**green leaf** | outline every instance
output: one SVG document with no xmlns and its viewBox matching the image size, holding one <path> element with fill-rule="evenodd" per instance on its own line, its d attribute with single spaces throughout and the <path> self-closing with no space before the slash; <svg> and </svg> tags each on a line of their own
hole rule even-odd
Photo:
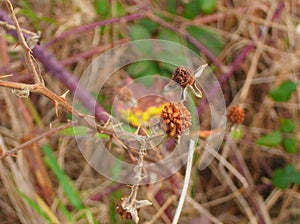
<svg viewBox="0 0 300 224">
<path fill-rule="evenodd" d="M 55 175 L 62 187 L 66 196 L 69 200 L 72 205 L 78 210 L 80 210 L 84 208 L 84 207 L 78 194 L 72 184 L 70 180 L 63 170 L 60 168 L 58 164 L 52 149 L 49 144 L 45 144 L 41 147 L 45 155 L 44 160 L 45 162 L 51 170 Z"/>
<path fill-rule="evenodd" d="M 150 39 L 151 37 L 151 33 L 144 27 L 140 25 L 131 25 L 129 28 L 129 33 L 131 40 L 135 40 Z M 137 49 L 138 50 L 144 54 L 146 51 L 149 56 L 152 54 L 153 45 L 152 47 L 152 42 L 146 42 L 146 44 L 143 40 L 140 44 L 140 42 L 136 42 L 134 43 Z"/>
<path fill-rule="evenodd" d="M 117 15 L 120 16 L 125 16 L 126 15 L 126 11 L 123 5 L 118 1 L 116 4 L 117 11 Z"/>
<path fill-rule="evenodd" d="M 283 119 L 283 118 L 279 120 L 280 122 L 280 130 L 285 133 L 291 133 L 295 130 L 296 126 L 292 120 L 290 119 Z"/>
<path fill-rule="evenodd" d="M 69 222 L 70 221 L 72 220 L 72 215 L 69 211 L 63 204 L 59 199 L 58 202 L 58 207 L 59 209 Z"/>
<path fill-rule="evenodd" d="M 110 137 L 110 136 L 106 134 L 96 133 L 95 136 L 102 139 L 109 139 Z"/>
<path fill-rule="evenodd" d="M 113 167 L 111 171 L 113 181 L 114 180 L 118 180 L 118 178 L 119 178 L 122 167 L 122 161 L 124 161 L 124 159 L 122 155 L 120 155 L 116 158 L 118 159 L 114 166 Z"/>
<path fill-rule="evenodd" d="M 300 184 L 300 173 L 296 171 L 294 172 L 290 175 L 290 177 L 291 181 L 296 184 Z"/>
<path fill-rule="evenodd" d="M 96 0 L 95 2 L 95 6 L 97 14 L 105 17 L 108 15 L 109 11 L 109 4 L 108 0 Z"/>
<path fill-rule="evenodd" d="M 110 201 L 111 201 L 110 208 L 110 213 L 109 211 L 110 218 L 110 222 L 108 223 L 115 224 L 122 223 L 120 216 L 118 215 L 115 208 L 116 208 L 117 203 L 122 197 L 123 196 L 121 191 L 118 189 L 116 190 L 112 193 Z"/>
<path fill-rule="evenodd" d="M 232 138 L 235 140 L 239 140 L 244 137 L 242 136 L 244 135 L 242 127 L 237 127 L 239 128 L 234 129 L 231 134 Z"/>
<path fill-rule="evenodd" d="M 287 101 L 290 99 L 291 95 L 295 90 L 296 92 L 297 85 L 296 83 L 290 80 L 288 80 L 284 82 L 278 87 L 273 89 L 272 88 L 269 92 L 269 96 L 275 101 L 282 102 Z"/>
<path fill-rule="evenodd" d="M 166 40 L 174 42 L 181 43 L 183 42 L 182 38 L 175 32 L 170 30 L 165 29 L 161 29 L 158 35 L 158 37 L 159 39 Z"/>
<path fill-rule="evenodd" d="M 167 0 L 167 10 L 168 12 L 176 15 L 177 7 L 177 0 Z"/>
<path fill-rule="evenodd" d="M 39 23 L 40 20 L 36 13 L 32 10 L 32 6 L 30 4 L 27 0 L 21 0 L 21 7 L 20 14 L 22 14 L 28 17 L 31 21 L 33 25 L 36 30 L 41 30 Z"/>
<path fill-rule="evenodd" d="M 274 147 L 279 145 L 282 141 L 282 136 L 280 132 L 278 131 L 274 131 L 270 133 L 261 137 L 255 141 L 256 143 L 257 144 L 270 147 Z"/>
<path fill-rule="evenodd" d="M 297 145 L 295 140 L 291 138 L 284 138 L 282 142 L 283 148 L 284 146 L 285 151 L 291 154 L 295 154 L 297 151 L 297 147 L 296 147 Z"/>
<path fill-rule="evenodd" d="M 147 39 L 151 38 L 151 33 L 144 27 L 140 25 L 131 25 L 129 28 L 129 33 L 131 40 Z"/>
<path fill-rule="evenodd" d="M 21 196 L 40 216 L 49 223 L 52 223 L 51 219 L 48 216 L 41 208 L 38 204 L 25 194 L 18 190 L 18 192 Z"/>
<path fill-rule="evenodd" d="M 189 26 L 191 27 L 187 27 L 186 30 L 190 35 L 196 39 L 210 50 L 212 54 L 213 54 L 216 56 L 220 54 L 220 53 L 223 49 L 225 45 L 225 43 L 222 37 L 217 33 L 213 31 L 207 29 L 194 26 Z M 189 47 L 196 52 L 200 51 L 196 49 L 193 45 L 189 44 Z"/>
<path fill-rule="evenodd" d="M 200 6 L 199 2 L 201 1 L 198 0 L 191 0 L 184 8 L 183 13 L 183 17 L 187 18 L 188 19 L 192 19 L 198 15 L 200 14 Z"/>
<path fill-rule="evenodd" d="M 284 170 L 280 168 L 278 169 L 276 169 L 273 174 L 272 179 L 272 183 L 277 187 L 283 189 L 287 189 L 290 182 L 290 176 L 286 175 L 286 174 L 285 170 Z"/>
<path fill-rule="evenodd" d="M 139 23 L 139 24 L 145 28 L 151 33 L 155 32 L 158 28 L 160 26 L 156 23 L 148 19 L 144 18 L 145 19 L 141 19 Z"/>
<path fill-rule="evenodd" d="M 71 127 L 63 129 L 61 132 L 64 136 L 87 136 L 87 127 L 83 126 L 74 126 L 76 127 Z"/>
<path fill-rule="evenodd" d="M 278 187 L 282 189 L 286 189 L 290 183 L 300 184 L 300 173 L 295 170 L 293 165 L 292 164 L 288 164 L 284 167 L 286 168 L 279 168 L 274 171 L 272 179 L 273 184 Z"/>
<path fill-rule="evenodd" d="M 159 73 L 159 70 L 156 62 L 148 60 L 144 60 L 146 61 L 139 61 L 131 64 L 127 67 L 127 71 L 132 77 L 137 78 L 150 75 L 157 74 Z"/>
<path fill-rule="evenodd" d="M 206 14 L 210 14 L 214 12 L 216 9 L 217 4 L 217 0 L 201 0 L 199 6 L 200 6 L 200 10 L 204 13 Z"/>
</svg>

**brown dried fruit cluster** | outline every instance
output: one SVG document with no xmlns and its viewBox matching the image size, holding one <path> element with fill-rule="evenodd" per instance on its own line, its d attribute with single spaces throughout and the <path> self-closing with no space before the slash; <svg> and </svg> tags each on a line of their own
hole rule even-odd
<svg viewBox="0 0 300 224">
<path fill-rule="evenodd" d="M 240 108 L 242 107 L 237 106 L 233 106 L 229 108 L 227 113 L 227 117 L 232 123 L 236 123 L 239 124 L 243 123 L 243 122 L 245 118 L 245 114 L 244 109 Z"/>
<path fill-rule="evenodd" d="M 122 197 L 120 201 L 117 202 L 116 208 L 116 212 L 120 215 L 122 219 L 126 219 L 128 220 L 132 219 L 132 215 L 123 208 L 122 204 L 125 198 Z"/>
<path fill-rule="evenodd" d="M 161 114 L 161 118 L 165 121 L 165 125 L 163 127 L 164 131 L 166 132 L 169 137 L 177 137 L 181 135 L 183 131 L 187 130 L 191 125 L 191 114 L 187 108 L 181 103 L 168 103 L 164 108 Z"/>
<path fill-rule="evenodd" d="M 192 71 L 184 66 L 179 66 L 173 73 L 171 79 L 177 83 L 182 87 L 184 88 L 188 86 L 189 85 L 193 85 L 194 81 L 195 82 Z"/>
</svg>

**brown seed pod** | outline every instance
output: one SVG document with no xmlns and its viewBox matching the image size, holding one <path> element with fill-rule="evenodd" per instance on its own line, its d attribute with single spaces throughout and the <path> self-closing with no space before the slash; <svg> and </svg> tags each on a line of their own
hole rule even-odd
<svg viewBox="0 0 300 224">
<path fill-rule="evenodd" d="M 115 210 L 116 208 L 116 212 L 120 215 L 122 219 L 126 219 L 128 220 L 132 219 L 132 215 L 123 208 L 122 204 L 125 198 L 122 197 L 121 200 L 118 201 Z"/>
<path fill-rule="evenodd" d="M 161 114 L 161 118 L 165 121 L 164 122 L 163 128 L 169 137 L 177 137 L 179 136 L 192 125 L 191 120 L 191 114 L 187 108 L 181 103 L 168 103 L 164 108 Z"/>
<path fill-rule="evenodd" d="M 182 87 L 184 88 L 188 86 L 189 85 L 193 85 L 194 81 L 195 82 L 192 71 L 184 66 L 179 66 L 173 73 L 171 79 L 177 83 Z"/>
<path fill-rule="evenodd" d="M 232 123 L 236 123 L 239 124 L 243 123 L 243 122 L 245 118 L 245 113 L 244 109 L 243 109 L 239 106 L 233 106 L 229 108 L 227 113 L 227 117 Z"/>
</svg>

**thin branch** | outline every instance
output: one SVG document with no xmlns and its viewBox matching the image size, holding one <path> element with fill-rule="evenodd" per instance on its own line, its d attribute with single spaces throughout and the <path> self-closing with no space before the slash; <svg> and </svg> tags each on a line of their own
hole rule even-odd
<svg viewBox="0 0 300 224">
<path fill-rule="evenodd" d="M 0 26 L 1 26 L 7 30 L 16 30 L 16 27 L 15 26 L 10 24 L 6 22 L 0 21 Z M 21 30 L 22 32 L 27 34 L 31 36 L 35 36 L 37 34 L 35 33 L 25 29 L 21 28 Z"/>
<path fill-rule="evenodd" d="M 90 128 L 95 129 L 95 124 L 93 123 L 88 119 L 86 119 L 87 115 L 83 114 L 76 110 L 69 104 L 67 102 L 64 97 L 58 95 L 53 92 L 46 87 L 42 85 L 38 84 L 27 84 L 12 82 L 0 80 L 0 86 L 6 87 L 9 88 L 16 90 L 26 91 L 31 92 L 40 94 L 52 100 L 56 107 L 60 106 L 67 112 L 74 115 L 77 119 Z M 96 127 L 97 131 L 101 133 L 103 132 L 111 134 L 115 132 L 113 130 L 104 128 L 98 125 Z M 102 117 L 107 120 L 109 116 L 103 112 Z"/>
<path fill-rule="evenodd" d="M 223 224 L 222 222 L 210 213 L 207 209 L 202 206 L 192 198 L 188 195 L 187 198 L 186 197 L 188 203 L 190 204 L 202 214 L 208 218 L 212 223 L 219 224 Z"/>
<path fill-rule="evenodd" d="M 46 137 L 50 136 L 55 133 L 64 129 L 68 127 L 70 127 L 74 124 L 71 122 L 69 122 L 56 128 L 53 128 L 47 131 L 42 134 L 38 135 L 37 137 L 33 138 L 18 146 L 8 151 L 7 151 L 0 156 L 0 159 L 5 158 L 5 157 L 14 155 L 15 153 L 28 146 L 29 146 L 35 142 L 36 142 Z"/>
</svg>

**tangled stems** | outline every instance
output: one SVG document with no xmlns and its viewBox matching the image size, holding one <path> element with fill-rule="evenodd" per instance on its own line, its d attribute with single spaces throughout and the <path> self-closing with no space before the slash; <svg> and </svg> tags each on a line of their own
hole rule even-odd
<svg viewBox="0 0 300 224">
<path fill-rule="evenodd" d="M 47 71 L 64 83 L 67 88 L 73 93 L 77 92 L 79 99 L 86 108 L 91 112 L 95 112 L 95 116 L 97 120 L 107 121 L 108 117 L 105 112 L 104 108 L 100 105 L 98 103 L 86 90 L 79 85 L 78 81 L 71 73 L 67 71 L 61 63 L 48 51 L 42 46 L 36 45 L 32 50 L 32 54 L 30 58 L 29 56 L 29 61 L 32 60 L 32 56 L 41 62 L 44 66 Z M 12 21 L 8 17 L 5 11 L 0 8 L 0 20 L 11 26 L 13 25 Z M 16 38 L 18 38 L 18 33 L 21 34 L 23 33 L 21 31 L 17 32 L 19 29 L 16 25 L 16 29 L 7 29 L 7 32 Z M 25 33 L 23 38 L 27 39 L 29 36 Z M 28 51 L 28 48 L 23 49 L 31 54 L 31 51 Z M 35 84 L 38 79 L 34 78 Z M 15 12 L 11 11 L 12 15 Z M 64 108 L 67 109 L 69 112 L 69 108 Z M 34 77 L 38 77 L 35 74 Z M 19 86 L 24 84 L 20 84 Z M 33 69 L 31 65 L 32 70 Z"/>
</svg>

